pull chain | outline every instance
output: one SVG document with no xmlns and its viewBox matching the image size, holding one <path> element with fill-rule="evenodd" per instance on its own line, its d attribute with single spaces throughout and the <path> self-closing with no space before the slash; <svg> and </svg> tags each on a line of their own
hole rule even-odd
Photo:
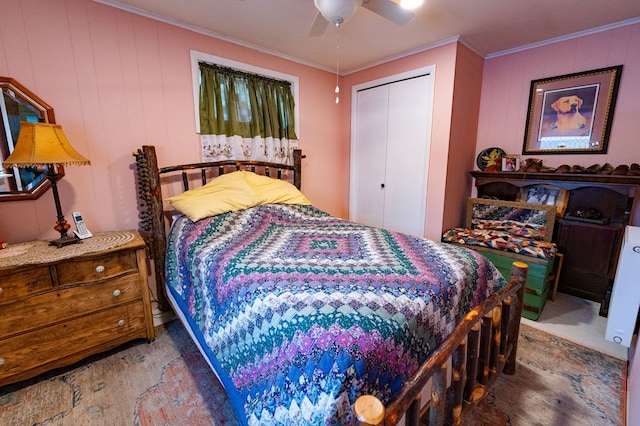
<svg viewBox="0 0 640 426">
<path fill-rule="evenodd" d="M 339 85 L 339 41 L 340 25 L 336 24 L 337 29 L 336 46 L 336 84 L 335 91 L 336 97 L 335 102 L 337 105 L 340 101 L 339 94 L 340 90 Z"/>
</svg>

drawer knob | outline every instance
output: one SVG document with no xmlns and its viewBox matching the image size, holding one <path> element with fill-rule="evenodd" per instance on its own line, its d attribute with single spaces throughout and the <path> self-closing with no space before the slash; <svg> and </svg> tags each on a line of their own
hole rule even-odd
<svg viewBox="0 0 640 426">
<path fill-rule="evenodd" d="M 113 291 L 113 296 L 115 297 L 119 297 L 121 295 L 121 291 L 117 289 Z"/>
<path fill-rule="evenodd" d="M 102 265 L 98 265 L 95 269 L 97 273 L 101 273 L 105 271 L 105 267 Z"/>
<path fill-rule="evenodd" d="M 5 361 L 4 358 L 0 358 L 0 366 L 4 365 Z"/>
<path fill-rule="evenodd" d="M 118 324 L 119 327 L 123 327 L 125 324 L 125 320 L 121 319 L 122 320 L 119 320 L 117 324 Z"/>
<path fill-rule="evenodd" d="M 0 294 L 1 296 L 4 291 L 2 287 L 0 287 Z"/>
</svg>

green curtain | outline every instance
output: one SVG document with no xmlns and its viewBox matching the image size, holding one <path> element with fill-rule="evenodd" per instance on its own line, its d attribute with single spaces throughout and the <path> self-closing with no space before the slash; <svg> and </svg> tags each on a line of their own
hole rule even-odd
<svg viewBox="0 0 640 426">
<path fill-rule="evenodd" d="M 200 62 L 200 126 L 202 135 L 215 135 L 238 136 L 249 138 L 255 137 L 296 140 L 294 109 L 295 105 L 290 82 L 277 80 L 228 68 Z"/>
</svg>

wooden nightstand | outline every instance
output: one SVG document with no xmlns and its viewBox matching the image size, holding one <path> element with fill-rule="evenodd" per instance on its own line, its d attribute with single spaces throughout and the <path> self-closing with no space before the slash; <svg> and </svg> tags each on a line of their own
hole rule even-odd
<svg viewBox="0 0 640 426">
<path fill-rule="evenodd" d="M 0 251 L 0 386 L 32 377 L 51 369 L 72 364 L 90 355 L 110 349 L 136 338 L 155 339 L 147 279 L 147 267 L 144 240 L 134 231 L 100 233 L 80 244 L 59 248 L 51 247 L 45 240 L 13 245 Z"/>
</svg>

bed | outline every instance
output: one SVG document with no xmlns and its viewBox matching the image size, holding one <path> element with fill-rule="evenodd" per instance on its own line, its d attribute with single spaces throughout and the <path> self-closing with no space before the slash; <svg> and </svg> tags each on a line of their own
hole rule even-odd
<svg viewBox="0 0 640 426">
<path fill-rule="evenodd" d="M 483 398 L 501 371 L 513 375 L 527 266 L 516 262 L 507 281 L 490 262 L 472 250 L 366 226 L 332 216 L 314 207 L 300 191 L 302 152 L 294 150 L 292 165 L 229 161 L 190 164 L 159 168 L 154 146 L 144 146 L 136 152 L 136 179 L 140 204 L 141 230 L 154 263 L 159 303 L 173 309 L 220 380 L 241 424 L 419 424 L 421 418 L 430 424 L 457 423 Z M 177 180 L 186 192 L 170 197 L 170 210 L 162 196 L 162 186 L 174 186 Z"/>
</svg>

